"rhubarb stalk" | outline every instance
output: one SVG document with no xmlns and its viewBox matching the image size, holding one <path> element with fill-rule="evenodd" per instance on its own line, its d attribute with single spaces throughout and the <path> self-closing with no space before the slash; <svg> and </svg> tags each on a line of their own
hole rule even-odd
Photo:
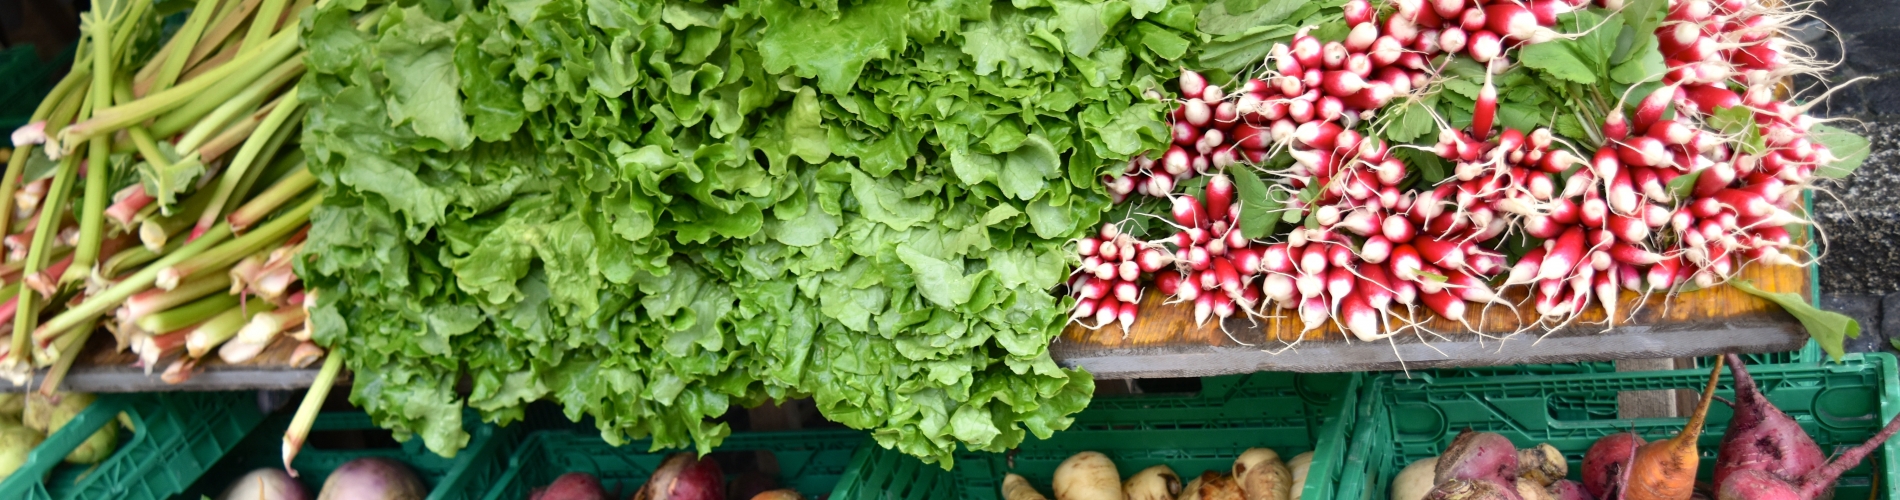
<svg viewBox="0 0 1900 500">
<path fill-rule="evenodd" d="M 295 478 L 298 473 L 290 466 L 305 440 L 342 366 L 342 353 L 340 345 L 330 353 L 296 413 L 283 438 L 283 460 L 287 472 Z"/>
</svg>

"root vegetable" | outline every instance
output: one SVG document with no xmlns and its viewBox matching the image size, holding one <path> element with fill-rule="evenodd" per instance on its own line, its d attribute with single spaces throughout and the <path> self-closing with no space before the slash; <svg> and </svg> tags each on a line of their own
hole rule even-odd
<svg viewBox="0 0 1900 500">
<path fill-rule="evenodd" d="M 1630 500 L 1689 500 L 1693 492 L 1699 456 L 1695 441 L 1702 433 L 1707 411 L 1712 399 L 1725 359 L 1717 358 L 1700 403 L 1682 432 L 1670 439 L 1648 443 L 1638 448 L 1631 463 L 1628 487 L 1624 497 Z"/>
<path fill-rule="evenodd" d="M 1114 463 L 1107 457 L 1099 452 L 1085 451 L 1071 456 L 1059 465 L 1053 476 L 1053 488 L 1056 500 L 1121 500 L 1125 498 L 1119 474 Z"/>
<path fill-rule="evenodd" d="M 1826 463 L 1798 476 L 1781 476 L 1769 469 L 1749 468 L 1729 471 L 1718 485 L 1718 500 L 1819 500 L 1831 497 L 1835 483 L 1841 475 L 1864 459 L 1900 429 L 1900 417 L 1888 423 L 1866 442 L 1843 451 Z M 1775 436 L 1769 434 L 1758 440 L 1741 442 L 1752 444 L 1774 445 L 1779 443 L 1766 443 Z M 1736 372 L 1739 387 L 1747 377 L 1745 370 Z M 1737 422 L 1741 421 L 1742 403 L 1738 400 L 1735 405 L 1737 409 Z M 1751 378 L 1747 382 L 1749 392 L 1754 392 L 1753 382 Z M 1798 435 L 1801 431 L 1789 421 L 1789 427 Z M 1753 430 L 1762 429 L 1758 420 Z M 1755 414 L 1764 413 L 1759 409 L 1752 409 Z M 1758 458 L 1761 456 L 1750 454 L 1747 458 Z M 1769 406 L 1763 401 L 1760 406 Z M 1739 359 L 1735 360 L 1740 367 Z"/>
<path fill-rule="evenodd" d="M 779 489 L 760 493 L 751 497 L 750 500 L 804 500 L 804 497 L 794 490 L 790 489 Z"/>
<path fill-rule="evenodd" d="M 1415 461 L 1404 468 L 1393 478 L 1391 489 L 1390 500 L 1421 500 L 1432 491 L 1435 484 L 1434 476 L 1439 457 L 1431 457 Z"/>
<path fill-rule="evenodd" d="M 1313 459 L 1313 452 L 1309 451 L 1298 455 L 1286 462 L 1291 473 L 1293 482 L 1290 489 L 1289 500 L 1300 500 Z"/>
<path fill-rule="evenodd" d="M 1123 484 L 1122 489 L 1125 498 L 1129 500 L 1173 500 L 1181 491 L 1182 483 L 1179 477 L 1172 469 L 1165 465 L 1155 465 L 1139 472 Z"/>
<path fill-rule="evenodd" d="M 1568 480 L 1560 480 L 1549 486 L 1547 490 L 1550 497 L 1555 500 L 1593 500 L 1579 482 Z"/>
<path fill-rule="evenodd" d="M 1293 483 L 1291 471 L 1279 458 L 1276 452 L 1266 448 L 1250 448 L 1237 458 L 1232 468 L 1233 474 L 1240 486 L 1246 500 L 1287 500 L 1290 496 L 1290 489 Z"/>
<path fill-rule="evenodd" d="M 571 472 L 560 476 L 544 488 L 538 488 L 531 493 L 529 500 L 606 500 L 610 498 L 597 478 L 587 473 Z"/>
<path fill-rule="evenodd" d="M 716 461 L 699 459 L 694 453 L 675 453 L 665 459 L 643 487 L 634 494 L 631 500 L 721 500 L 725 498 L 724 478 Z"/>
<path fill-rule="evenodd" d="M 1200 489 L 1203 479 L 1197 476 L 1185 484 L 1181 495 L 1175 500 L 1201 500 Z"/>
<path fill-rule="evenodd" d="M 1006 475 L 1002 484 L 1002 494 L 1004 500 L 1048 500 L 1033 488 L 1024 477 L 1012 473 Z"/>
<path fill-rule="evenodd" d="M 1217 473 L 1209 470 L 1201 476 L 1198 494 L 1200 500 L 1245 500 L 1245 494 L 1238 483 L 1233 477 Z"/>
<path fill-rule="evenodd" d="M 391 459 L 379 457 L 366 457 L 347 462 L 330 474 L 322 486 L 318 500 L 420 500 L 428 494 L 422 483 L 406 465 Z"/>
<path fill-rule="evenodd" d="M 1821 449 L 1792 418 L 1768 402 L 1748 372 L 1740 356 L 1731 354 L 1726 357 L 1735 385 L 1733 408 L 1734 413 L 1719 445 L 1712 482 L 1719 487 L 1725 484 L 1729 476 L 1744 470 L 1759 470 L 1781 478 L 1799 478 L 1821 466 L 1827 460 Z"/>
<path fill-rule="evenodd" d="M 260 468 L 252 471 L 231 484 L 219 498 L 221 500 L 304 500 L 309 497 L 302 484 L 279 468 Z"/>
<path fill-rule="evenodd" d="M 1516 494 L 1523 500 L 1553 500 L 1543 486 L 1538 484 L 1536 480 L 1525 478 L 1518 478 L 1514 483 Z"/>
<path fill-rule="evenodd" d="M 1457 479 L 1441 483 L 1425 496 L 1425 500 L 1521 500 L 1512 488 L 1492 481 Z"/>
<path fill-rule="evenodd" d="M 1453 479 L 1479 480 L 1493 482 L 1500 486 L 1513 484 L 1519 470 L 1516 449 L 1508 439 L 1499 434 L 1484 432 L 1475 432 L 1467 430 L 1456 437 L 1440 457 L 1435 469 L 1434 480 L 1441 485 Z"/>
<path fill-rule="evenodd" d="M 1547 443 L 1543 443 L 1531 448 L 1519 450 L 1517 459 L 1519 467 L 1518 477 L 1534 480 L 1540 488 L 1549 486 L 1563 479 L 1568 473 L 1568 464 L 1561 452 Z"/>
<path fill-rule="evenodd" d="M 0 479 L 5 479 L 23 466 L 32 450 L 38 446 L 44 439 L 44 435 L 32 429 L 16 423 L 8 422 L 0 422 Z"/>
</svg>

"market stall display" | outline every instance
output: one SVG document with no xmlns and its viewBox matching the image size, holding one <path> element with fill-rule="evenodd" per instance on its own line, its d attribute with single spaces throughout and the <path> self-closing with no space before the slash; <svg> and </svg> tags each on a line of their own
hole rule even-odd
<svg viewBox="0 0 1900 500">
<path fill-rule="evenodd" d="M 312 387 L 281 439 L 282 465 L 293 470 L 329 390 L 341 379 L 375 424 L 446 457 L 471 444 L 470 424 L 517 422 L 530 402 L 554 401 L 568 420 L 593 422 L 604 441 L 711 452 L 733 431 L 721 417 L 734 408 L 809 396 L 824 417 L 866 432 L 880 445 L 948 468 L 964 454 L 1017 450 L 1073 427 L 1103 378 L 1293 371 L 1352 371 L 1789 351 L 1809 340 L 1835 360 L 1857 324 L 1811 305 L 1818 236 L 1808 224 L 1807 190 L 1858 166 L 1868 142 L 1805 113 L 1822 95 L 1782 87 L 1789 78 L 1826 69 L 1779 32 L 1805 7 L 1743 0 L 1538 1 L 1394 0 L 831 1 L 440 3 L 314 0 L 194 0 L 173 30 L 152 2 L 99 2 L 86 16 L 76 65 L 19 129 L 0 190 L 8 341 L 0 365 L 15 388 L 110 387 L 136 367 L 168 384 Z M 706 494 L 691 483 L 645 496 Z M 719 475 L 682 461 L 681 478 Z M 1241 492 L 1249 478 L 1221 457 Z M 1052 484 L 1032 471 L 1018 485 Z M 1323 476 L 1339 462 L 1316 456 Z"/>
</svg>

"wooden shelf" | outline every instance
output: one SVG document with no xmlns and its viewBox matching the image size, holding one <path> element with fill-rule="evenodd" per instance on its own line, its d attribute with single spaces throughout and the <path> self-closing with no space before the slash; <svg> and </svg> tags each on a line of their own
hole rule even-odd
<svg viewBox="0 0 1900 500">
<path fill-rule="evenodd" d="M 1671 297 L 1649 296 L 1631 322 L 1629 310 L 1642 296 L 1624 290 L 1615 328 L 1606 330 L 1603 310 L 1594 303 L 1575 322 L 1545 335 L 1542 326 L 1527 326 L 1506 309 L 1495 306 L 1486 312 L 1472 303 L 1466 320 L 1484 335 L 1468 332 L 1461 324 L 1420 311 L 1430 318 L 1422 328 L 1445 333 L 1442 338 L 1410 329 L 1388 339 L 1371 342 L 1349 339 L 1334 325 L 1301 333 L 1299 320 L 1288 310 L 1277 310 L 1281 318 L 1229 318 L 1224 334 L 1215 321 L 1197 327 L 1187 304 L 1166 305 L 1156 293 L 1143 301 L 1136 325 L 1125 334 L 1118 325 L 1092 331 L 1072 323 L 1049 349 L 1063 367 L 1083 367 L 1100 379 L 1212 376 L 1260 371 L 1327 372 L 1368 371 L 1700 356 L 1728 352 L 1752 353 L 1789 351 L 1801 348 L 1809 337 L 1796 319 L 1774 304 L 1724 285 Z M 1808 268 L 1750 265 L 1739 275 L 1765 291 L 1798 293 L 1812 300 Z M 1514 304 L 1524 301 L 1524 286 L 1505 293 Z M 1535 314 L 1526 302 L 1522 314 L 1534 321 Z"/>
<path fill-rule="evenodd" d="M 213 356 L 200 366 L 191 378 L 179 384 L 166 384 L 159 376 L 164 367 L 156 367 L 150 375 L 142 368 L 133 366 L 136 357 L 129 352 L 119 351 L 110 334 L 100 332 L 89 341 L 85 351 L 66 376 L 61 389 L 66 391 L 95 392 L 221 391 L 225 390 L 300 389 L 311 385 L 317 374 L 317 366 L 298 368 L 289 365 L 288 360 L 296 343 L 281 338 L 255 358 L 242 364 L 227 364 Z M 37 389 L 44 376 L 44 370 L 40 370 L 26 388 L 0 379 L 0 392 L 21 392 L 29 388 Z M 348 381 L 346 373 L 339 376 L 339 381 Z"/>
</svg>

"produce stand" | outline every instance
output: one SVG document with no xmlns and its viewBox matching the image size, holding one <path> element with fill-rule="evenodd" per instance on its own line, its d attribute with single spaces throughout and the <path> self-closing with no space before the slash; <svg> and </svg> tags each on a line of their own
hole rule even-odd
<svg viewBox="0 0 1900 500">
<path fill-rule="evenodd" d="M 1750 353 L 1782 352 L 1800 349 L 1809 336 L 1795 318 L 1772 303 L 1725 285 L 1672 297 L 1654 296 L 1644 301 L 1633 322 L 1626 318 L 1637 294 L 1623 291 L 1623 307 L 1616 328 L 1604 331 L 1602 310 L 1593 306 L 1573 323 L 1544 335 L 1542 326 L 1509 335 L 1525 326 L 1497 305 L 1486 314 L 1474 303 L 1466 320 L 1483 333 L 1445 333 L 1443 339 L 1409 331 L 1375 343 L 1346 338 L 1334 324 L 1302 334 L 1297 317 L 1247 319 L 1239 316 L 1226 320 L 1226 334 L 1215 321 L 1195 327 L 1192 306 L 1166 303 L 1166 298 L 1153 293 L 1143 299 L 1139 320 L 1125 337 L 1117 325 L 1093 331 L 1073 323 L 1050 348 L 1052 356 L 1065 367 L 1082 367 L 1101 379 L 1204 376 L 1263 371 L 1325 372 L 1369 371 L 1702 356 L 1727 352 Z M 1764 291 L 1797 293 L 1813 301 L 1811 270 L 1783 266 L 1749 266 L 1739 275 Z M 1463 332 L 1463 325 L 1434 316 L 1423 327 L 1440 332 Z M 1521 287 L 1505 293 L 1514 304 L 1525 300 Z M 1519 311 L 1527 317 L 1534 316 L 1526 303 Z"/>
</svg>

